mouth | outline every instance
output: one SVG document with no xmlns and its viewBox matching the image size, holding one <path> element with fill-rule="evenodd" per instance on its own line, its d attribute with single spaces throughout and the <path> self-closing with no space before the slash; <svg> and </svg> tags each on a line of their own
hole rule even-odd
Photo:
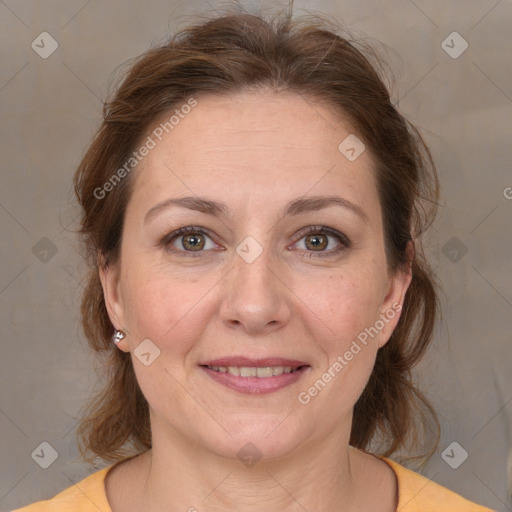
<svg viewBox="0 0 512 512">
<path fill-rule="evenodd" d="M 236 391 L 248 394 L 263 394 L 273 392 L 284 388 L 298 381 L 311 368 L 308 364 L 298 361 L 280 359 L 252 360 L 244 358 L 230 358 L 222 360 L 218 360 L 199 365 L 207 375 L 217 383 Z"/>
<path fill-rule="evenodd" d="M 306 366 L 307 365 L 296 366 L 298 367 L 284 366 L 271 366 L 257 367 L 235 366 L 216 366 L 206 365 L 205 367 L 216 372 L 223 373 L 228 373 L 235 376 L 246 377 L 267 378 L 281 375 L 284 373 L 289 374 L 297 371 Z"/>
</svg>

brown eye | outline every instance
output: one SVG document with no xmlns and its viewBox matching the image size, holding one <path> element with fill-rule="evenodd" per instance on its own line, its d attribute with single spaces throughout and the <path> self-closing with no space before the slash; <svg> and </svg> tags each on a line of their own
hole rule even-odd
<svg viewBox="0 0 512 512">
<path fill-rule="evenodd" d="M 216 249 L 218 247 L 212 239 L 210 235 L 205 229 L 192 226 L 188 226 L 177 230 L 164 237 L 159 244 L 168 251 L 177 254 L 192 256 L 195 255 L 199 256 L 210 249 Z"/>
<path fill-rule="evenodd" d="M 190 233 L 181 237 L 181 243 L 182 247 L 186 250 L 198 251 L 203 249 L 205 245 L 205 238 L 202 234 L 198 233 Z"/>
<path fill-rule="evenodd" d="M 325 257 L 334 256 L 347 249 L 351 246 L 351 241 L 344 234 L 325 226 L 310 226 L 301 232 L 298 236 L 303 236 L 295 243 L 310 257 Z"/>
<path fill-rule="evenodd" d="M 320 234 L 315 234 L 313 235 L 308 235 L 305 237 L 306 241 L 305 244 L 308 249 L 317 250 L 322 250 L 326 248 L 328 244 L 328 238 L 324 235 Z"/>
</svg>

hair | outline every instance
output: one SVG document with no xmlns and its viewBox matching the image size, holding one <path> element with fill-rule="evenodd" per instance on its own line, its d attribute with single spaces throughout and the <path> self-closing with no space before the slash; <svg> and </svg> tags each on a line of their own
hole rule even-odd
<svg viewBox="0 0 512 512">
<path fill-rule="evenodd" d="M 318 15 L 292 18 L 291 14 L 268 18 L 232 10 L 227 13 L 201 19 L 181 30 L 163 44 L 149 50 L 136 59 L 103 109 L 104 119 L 75 173 L 74 189 L 83 213 L 79 231 L 84 246 L 89 272 L 81 306 L 83 330 L 90 346 L 102 361 L 104 386 L 88 404 L 77 432 L 80 452 L 85 460 L 93 460 L 90 454 L 111 462 L 151 449 L 151 431 L 148 404 L 137 383 L 130 354 L 119 350 L 112 342 L 113 326 L 108 315 L 99 275 L 99 265 L 115 264 L 119 259 L 124 217 L 133 187 L 133 172 L 120 181 L 100 200 L 96 193 L 130 158 L 153 124 L 192 96 L 199 98 L 203 94 L 227 95 L 246 90 L 287 90 L 326 104 L 345 120 L 364 143 L 372 158 L 383 218 L 387 264 L 392 271 L 411 270 L 412 280 L 405 296 L 401 317 L 388 342 L 378 351 L 372 373 L 354 408 L 349 444 L 363 451 L 374 445 L 381 457 L 416 448 L 427 439 L 427 453 L 409 459 L 431 456 L 439 444 L 440 428 L 435 411 L 414 383 L 411 370 L 421 360 L 432 340 L 439 305 L 436 280 L 423 253 L 422 235 L 434 219 L 439 191 L 438 179 L 432 157 L 418 130 L 396 110 L 382 76 L 382 60 L 371 46 L 339 34 L 340 30 Z M 428 424 L 435 426 L 425 434 Z"/>
</svg>

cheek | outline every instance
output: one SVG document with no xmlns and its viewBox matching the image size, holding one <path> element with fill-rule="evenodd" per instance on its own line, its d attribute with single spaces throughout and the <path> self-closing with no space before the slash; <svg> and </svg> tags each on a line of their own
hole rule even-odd
<svg viewBox="0 0 512 512">
<path fill-rule="evenodd" d="M 200 320 L 207 314 L 204 308 L 209 306 L 205 294 L 213 285 L 195 277 L 185 276 L 174 271 L 173 274 L 160 268 L 149 269 L 147 264 L 137 267 L 133 261 L 125 266 L 126 271 L 123 286 L 126 299 L 125 304 L 127 323 L 131 334 L 129 342 L 137 381 L 152 409 L 162 415 L 171 415 L 178 407 L 183 407 L 183 403 L 193 411 L 197 406 L 183 390 L 183 384 L 188 370 L 184 365 L 188 354 L 201 334 L 204 325 Z M 159 355 L 150 365 L 146 366 L 137 360 L 136 347 L 145 339 L 151 340 L 159 351 Z"/>
<path fill-rule="evenodd" d="M 127 327 L 132 334 L 133 350 L 141 340 L 148 338 L 162 350 L 172 355 L 167 361 L 172 365 L 178 367 L 178 361 L 183 358 L 201 336 L 208 318 L 212 313 L 215 286 L 222 276 L 215 273 L 192 274 L 190 270 L 182 272 L 157 265 L 153 266 L 146 261 L 134 259 L 126 263 L 123 284 L 124 302 Z"/>
<path fill-rule="evenodd" d="M 328 337 L 316 338 L 321 350 L 327 355 L 327 360 L 316 373 L 313 380 L 320 378 L 329 390 L 323 396 L 328 401 L 332 400 L 339 404 L 342 409 L 353 405 L 362 392 L 373 368 L 378 347 L 379 333 L 373 329 L 379 317 L 380 309 L 378 279 L 375 272 L 368 271 L 359 273 L 347 273 L 330 277 L 323 287 L 321 281 L 316 283 L 315 292 L 309 295 L 309 307 L 328 328 Z"/>
<path fill-rule="evenodd" d="M 320 311 L 330 311 L 329 315 L 324 318 L 331 331 L 329 337 L 318 340 L 321 349 L 327 357 L 327 361 L 320 366 L 311 379 L 310 387 L 304 390 L 311 400 L 318 395 L 316 404 L 327 423 L 339 421 L 340 417 L 354 406 L 364 389 L 373 369 L 378 348 L 378 335 L 372 336 L 368 334 L 378 318 L 378 305 L 374 292 L 361 284 L 346 282 L 343 286 L 339 286 L 338 291 L 325 298 L 326 302 L 321 306 Z"/>
<path fill-rule="evenodd" d="M 378 281 L 374 272 L 348 272 L 331 276 L 326 280 L 317 280 L 301 293 L 308 298 L 309 306 L 329 329 L 330 334 L 334 338 L 341 349 L 361 332 L 375 323 L 380 311 Z"/>
</svg>

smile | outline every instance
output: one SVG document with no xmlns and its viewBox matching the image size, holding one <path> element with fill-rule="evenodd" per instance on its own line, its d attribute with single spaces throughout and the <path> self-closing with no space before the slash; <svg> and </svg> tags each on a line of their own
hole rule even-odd
<svg viewBox="0 0 512 512">
<path fill-rule="evenodd" d="M 277 391 L 291 385 L 301 379 L 306 372 L 312 368 L 309 365 L 293 366 L 264 366 L 260 367 L 201 365 L 199 366 L 213 381 L 239 393 L 260 395 Z"/>
<path fill-rule="evenodd" d="M 217 372 L 226 373 L 233 375 L 244 377 L 251 377 L 266 378 L 280 375 L 284 373 L 293 373 L 302 367 L 280 366 L 252 367 L 224 366 L 207 366 L 208 368 Z"/>
</svg>

